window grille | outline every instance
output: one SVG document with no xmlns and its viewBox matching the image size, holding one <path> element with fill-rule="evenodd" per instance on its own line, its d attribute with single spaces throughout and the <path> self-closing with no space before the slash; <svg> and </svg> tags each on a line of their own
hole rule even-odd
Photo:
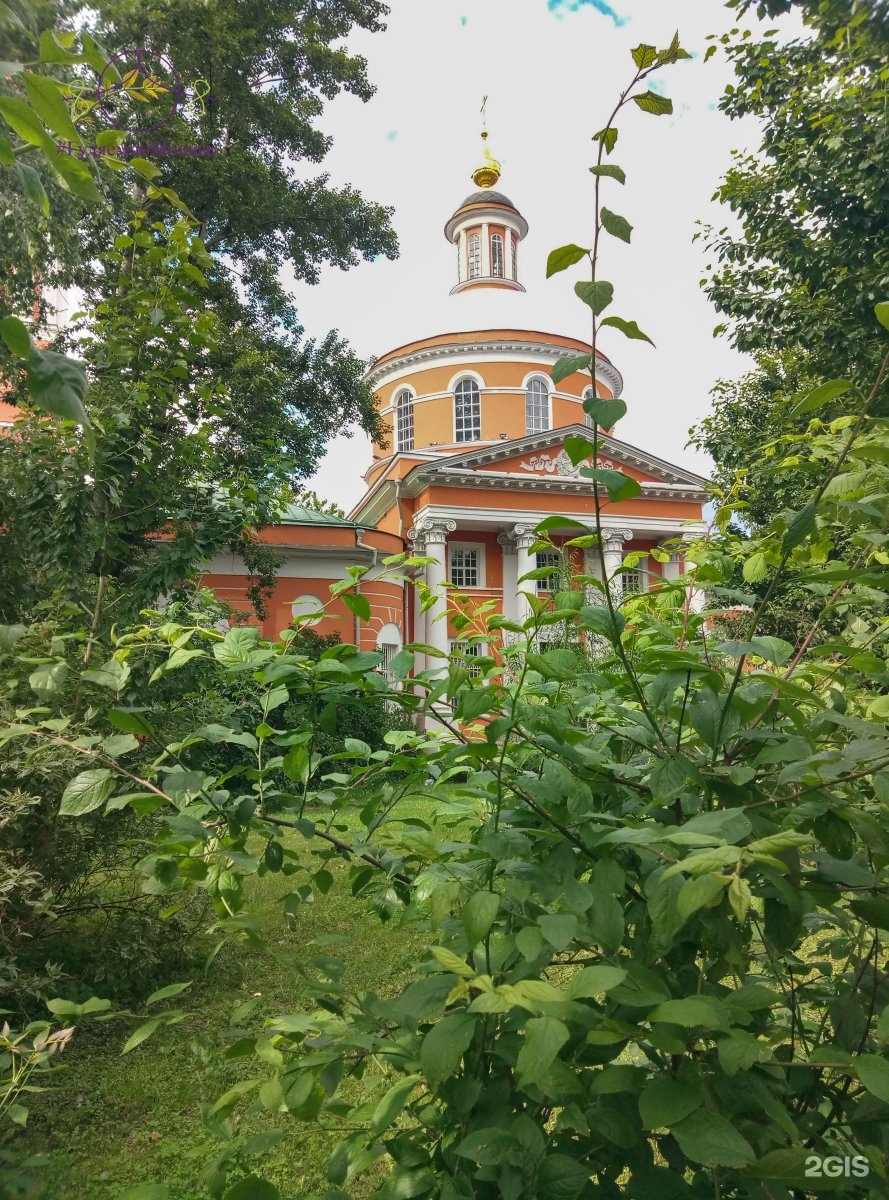
<svg viewBox="0 0 889 1200">
<path fill-rule="evenodd" d="M 546 382 L 540 378 L 532 378 L 526 386 L 526 433 L 533 433 L 546 431 L 549 427 L 549 392 Z"/>
<path fill-rule="evenodd" d="M 395 412 L 396 428 L 396 445 L 398 453 L 413 450 L 414 446 L 414 431 L 413 398 L 410 392 L 406 389 L 399 392 L 396 398 Z"/>
<path fill-rule="evenodd" d="M 481 437 L 480 404 L 480 395 L 478 386 L 473 379 L 463 379 L 458 382 L 455 391 L 455 441 L 460 442 L 478 441 Z"/>
<path fill-rule="evenodd" d="M 477 550 L 453 549 L 450 556 L 450 582 L 459 588 L 475 588 L 479 586 L 479 577 L 478 554 Z"/>
<path fill-rule="evenodd" d="M 552 567 L 554 572 L 545 578 L 536 580 L 536 592 L 553 591 L 557 589 L 559 580 L 559 570 L 562 564 L 560 553 L 551 551 L 536 553 L 536 565 L 537 569 Z"/>
<path fill-rule="evenodd" d="M 482 663 L 471 661 L 479 658 L 486 657 L 486 648 L 480 643 L 472 643 L 458 640 L 451 643 L 450 653 L 452 661 L 465 668 L 471 678 L 480 678 L 483 673 Z"/>
<path fill-rule="evenodd" d="M 622 589 L 623 594 L 629 595 L 639 594 L 648 591 L 647 573 L 643 570 L 639 568 L 626 569 L 621 573 Z"/>
<path fill-rule="evenodd" d="M 584 424 L 589 428 L 593 428 L 593 420 L 590 414 L 584 410 Z M 592 388 L 588 388 L 584 391 L 583 398 L 584 402 L 593 399 L 593 393 Z"/>
</svg>

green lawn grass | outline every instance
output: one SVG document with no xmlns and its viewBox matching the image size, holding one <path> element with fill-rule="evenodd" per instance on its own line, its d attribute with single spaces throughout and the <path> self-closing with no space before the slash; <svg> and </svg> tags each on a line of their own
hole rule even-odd
<svg viewBox="0 0 889 1200">
<path fill-rule="evenodd" d="M 329 865 L 336 882 L 328 893 L 301 907 L 297 918 L 289 924 L 282 913 L 281 898 L 302 880 L 273 873 L 250 881 L 246 906 L 261 922 L 266 944 L 259 950 L 232 943 L 221 952 L 206 975 L 198 971 L 193 987 L 178 1001 L 192 1014 L 183 1025 L 163 1030 L 123 1057 L 120 1051 L 134 1024 L 123 1021 L 82 1026 L 65 1053 L 65 1072 L 57 1077 L 58 1091 L 29 1097 L 30 1122 L 18 1149 L 49 1156 L 49 1165 L 40 1171 L 46 1200 L 115 1200 L 138 1183 L 164 1184 L 173 1200 L 207 1200 L 206 1171 L 223 1146 L 201 1124 L 200 1102 L 213 1101 L 242 1076 L 261 1074 L 263 1065 L 252 1059 L 227 1064 L 208 1048 L 221 1042 L 234 1008 L 254 996 L 259 1001 L 254 1015 L 247 1023 L 258 1031 L 264 1017 L 299 1011 L 306 1002 L 306 982 L 297 968 L 319 953 L 334 953 L 349 964 L 343 981 L 352 988 L 392 994 L 404 986 L 428 939 L 418 926 L 381 922 L 368 900 L 350 894 L 346 864 L 336 861 Z M 249 1131 L 283 1129 L 285 1139 L 259 1163 L 264 1174 L 279 1186 L 283 1200 L 326 1191 L 325 1164 L 338 1138 L 288 1117 L 264 1113 L 242 1118 Z M 402 815 L 431 817 L 432 803 L 410 800 Z M 314 939 L 332 934 L 345 940 L 334 947 L 314 944 Z M 295 833 L 288 843 L 302 853 L 306 843 Z"/>
</svg>

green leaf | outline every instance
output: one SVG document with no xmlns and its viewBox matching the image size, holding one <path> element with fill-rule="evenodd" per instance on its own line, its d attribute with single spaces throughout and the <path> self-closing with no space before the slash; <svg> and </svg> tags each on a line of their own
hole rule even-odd
<svg viewBox="0 0 889 1200">
<path fill-rule="evenodd" d="M 575 466 L 591 457 L 595 449 L 592 443 L 585 438 L 569 437 L 565 438 L 563 447 L 571 462 Z"/>
<path fill-rule="evenodd" d="M 626 618 L 622 613 L 616 611 L 613 615 L 607 606 L 603 605 L 586 605 L 581 608 L 579 615 L 583 626 L 596 635 L 607 638 L 613 642 L 619 638 L 625 626 Z"/>
<path fill-rule="evenodd" d="M 464 688 L 460 691 L 455 714 L 460 721 L 470 721 L 475 719 L 491 709 L 495 699 L 495 694 L 491 689 L 484 687 L 477 688 Z"/>
<path fill-rule="evenodd" d="M 400 1114 L 417 1084 L 422 1081 L 422 1076 L 414 1074 L 409 1076 L 395 1084 L 385 1095 L 375 1108 L 371 1123 L 372 1132 L 377 1135 L 390 1127 Z"/>
<path fill-rule="evenodd" d="M 638 1104 L 643 1126 L 646 1130 L 668 1129 L 702 1106 L 702 1095 L 698 1089 L 668 1077 L 658 1077 L 646 1086 L 640 1094 Z"/>
<path fill-rule="evenodd" d="M 610 316 L 601 321 L 602 326 L 608 326 L 616 328 L 626 336 L 629 340 L 642 340 L 647 342 L 653 346 L 655 345 L 651 338 L 641 330 L 636 322 L 631 320 L 626 320 L 616 316 Z"/>
<path fill-rule="evenodd" d="M 12 145 L 9 140 L 4 136 L 0 135 L 0 165 L 9 166 L 15 166 L 17 161 Z"/>
<path fill-rule="evenodd" d="M 585 967 L 570 979 L 567 990 L 567 997 L 571 1000 L 594 997 L 622 984 L 628 975 L 625 969 L 603 964 Z"/>
<path fill-rule="evenodd" d="M 266 1181 L 255 1175 L 252 1175 L 238 1181 L 224 1193 L 222 1200 L 280 1200 L 280 1193 L 278 1188 L 270 1182 Z"/>
<path fill-rule="evenodd" d="M 310 756 L 308 748 L 302 745 L 298 745 L 291 748 L 284 757 L 282 763 L 282 768 L 287 778 L 296 783 L 302 785 L 307 782 L 310 762 Z"/>
<path fill-rule="evenodd" d="M 576 935 L 578 923 L 577 917 L 572 914 L 545 914 L 538 919 L 539 928 L 547 942 L 560 952 L 566 949 Z"/>
<path fill-rule="evenodd" d="M 797 416 L 814 410 L 826 404 L 853 389 L 854 385 L 851 381 L 843 379 L 837 379 L 823 383 L 808 393 L 806 397 L 796 405 L 791 412 L 791 416 Z"/>
<path fill-rule="evenodd" d="M 554 649 L 541 655 L 530 653 L 526 654 L 526 661 L 531 669 L 535 670 L 545 678 L 565 682 L 570 682 L 576 678 L 578 670 L 578 660 L 575 653 L 566 649 Z"/>
<path fill-rule="evenodd" d="M 744 561 L 742 571 L 743 580 L 749 583 L 761 582 L 769 575 L 769 564 L 766 554 L 762 552 L 756 552 Z"/>
<path fill-rule="evenodd" d="M 726 1118 L 714 1112 L 698 1109 L 671 1127 L 671 1131 L 685 1155 L 694 1162 L 710 1167 L 722 1166 L 736 1168 L 750 1167 L 756 1160 L 756 1154 L 749 1142 L 742 1136 Z"/>
<path fill-rule="evenodd" d="M 122 732 L 142 735 L 146 736 L 154 733 L 153 727 L 150 723 L 141 713 L 128 711 L 120 709 L 111 709 L 108 713 L 108 719 L 111 725 Z"/>
<path fill-rule="evenodd" d="M 875 305 L 875 314 L 878 321 L 883 327 L 889 330 L 889 302 L 881 302 Z"/>
<path fill-rule="evenodd" d="M 618 399 L 601 399 L 597 397 L 584 401 L 584 411 L 589 414 L 595 424 L 605 430 L 612 430 L 615 425 L 627 412 L 627 407 L 625 401 Z"/>
<path fill-rule="evenodd" d="M 0 335 L 11 353 L 21 358 L 27 358 L 30 352 L 31 341 L 27 328 L 20 319 L 12 316 L 8 316 L 0 319 Z"/>
<path fill-rule="evenodd" d="M 590 253 L 590 251 L 575 244 L 568 244 L 551 251 L 547 260 L 546 277 L 548 278 L 573 266 Z"/>
<path fill-rule="evenodd" d="M 168 985 L 152 993 L 145 1002 L 146 1008 L 163 1000 L 180 994 L 192 986 L 192 981 L 185 981 Z"/>
<path fill-rule="evenodd" d="M 740 1071 L 746 1071 L 756 1064 L 771 1061 L 773 1055 L 770 1046 L 745 1031 L 733 1030 L 731 1036 L 719 1039 L 717 1049 L 720 1064 L 728 1077 L 734 1076 Z"/>
<path fill-rule="evenodd" d="M 229 630 L 222 641 L 213 644 L 213 656 L 225 666 L 234 666 L 251 662 L 251 654 L 257 647 L 260 632 L 254 627 L 239 626 Z"/>
<path fill-rule="evenodd" d="M 618 140 L 618 131 L 616 127 L 612 126 L 608 126 L 594 134 L 592 140 L 601 142 L 607 154 L 612 152 Z"/>
<path fill-rule="evenodd" d="M 624 217 L 602 206 L 601 211 L 602 225 L 609 234 L 627 243 L 631 242 L 632 227 Z"/>
<path fill-rule="evenodd" d="M 889 1063 L 886 1059 L 876 1055 L 868 1055 L 858 1056 L 852 1061 L 859 1079 L 869 1092 L 885 1103 L 889 1104 Z"/>
<path fill-rule="evenodd" d="M 48 196 L 38 173 L 33 167 L 25 163 L 16 162 L 16 168 L 26 196 L 46 216 L 50 216 L 50 204 Z"/>
<path fill-rule="evenodd" d="M 653 1022 L 664 1022 L 690 1028 L 724 1029 L 728 1024 L 728 1018 L 724 1004 L 715 997 L 692 995 L 683 999 L 669 1000 L 656 1006 L 648 1015 L 648 1019 Z"/>
<path fill-rule="evenodd" d="M 580 299 L 591 308 L 597 316 L 612 303 L 614 291 L 613 285 L 606 281 L 580 281 L 575 284 L 575 292 Z"/>
<path fill-rule="evenodd" d="M 443 969 L 459 976 L 468 978 L 473 976 L 475 972 L 467 962 L 452 951 L 444 947 L 436 946 L 431 948 L 432 955 Z"/>
<path fill-rule="evenodd" d="M 641 70 L 653 65 L 657 58 L 657 52 L 656 47 L 646 44 L 641 44 L 630 51 L 635 64 Z"/>
<path fill-rule="evenodd" d="M 284 853 L 283 848 L 280 842 L 274 839 L 271 839 L 267 842 L 263 856 L 263 859 L 267 867 L 271 872 L 276 873 L 280 871 L 284 862 Z"/>
<path fill-rule="evenodd" d="M 25 71 L 22 77 L 32 108 L 47 128 L 59 138 L 79 144 L 81 139 L 55 80 L 47 76 Z"/>
<path fill-rule="evenodd" d="M 721 898 L 726 885 L 713 875 L 703 875 L 697 878 L 690 878 L 685 881 L 677 895 L 676 902 L 677 912 L 684 923 L 692 915 L 700 909 L 711 904 L 715 899 Z"/>
<path fill-rule="evenodd" d="M 770 1151 L 755 1162 L 748 1170 L 749 1176 L 755 1179 L 769 1180 L 792 1189 L 798 1193 L 839 1190 L 847 1181 L 841 1177 L 829 1177 L 825 1175 L 812 1175 L 806 1170 L 811 1164 L 812 1154 L 810 1148 L 803 1146 L 791 1146 Z"/>
<path fill-rule="evenodd" d="M 90 422 L 83 405 L 88 386 L 84 365 L 62 354 L 32 346 L 29 357 L 27 381 L 29 392 L 38 406 L 55 416 L 76 422 L 85 428 L 90 428 Z"/>
<path fill-rule="evenodd" d="M 582 468 L 580 474 L 605 488 L 610 501 L 616 502 L 636 497 L 642 493 L 641 484 L 635 479 L 616 470 L 603 468 Z"/>
<path fill-rule="evenodd" d="M 537 1195 L 548 1200 L 573 1200 L 588 1186 L 590 1179 L 590 1168 L 575 1159 L 563 1154 L 551 1154 L 545 1158 L 539 1169 L 537 1179 Z"/>
<path fill-rule="evenodd" d="M 782 544 L 782 552 L 787 553 L 807 538 L 815 528 L 817 511 L 817 506 L 815 502 L 809 502 L 794 516 L 784 536 Z"/>
<path fill-rule="evenodd" d="M 655 115 L 665 115 L 673 113 L 673 105 L 671 100 L 650 90 L 641 95 L 634 95 L 632 99 L 642 111 Z"/>
<path fill-rule="evenodd" d="M 476 1016 L 462 1012 L 454 1012 L 445 1016 L 425 1034 L 420 1053 L 421 1067 L 425 1078 L 434 1084 L 449 1078 L 456 1073 L 462 1056 L 471 1044 L 476 1026 Z"/>
<path fill-rule="evenodd" d="M 106 769 L 95 769 L 82 772 L 69 782 L 62 795 L 59 811 L 59 816 L 81 816 L 93 811 L 102 805 L 113 794 L 115 783 L 111 771 Z"/>
<path fill-rule="evenodd" d="M 371 620 L 371 609 L 370 604 L 366 596 L 360 593 L 353 593 L 345 592 L 340 597 L 351 612 L 362 620 L 367 621 Z"/>
<path fill-rule="evenodd" d="M 0 99 L 0 112 L 11 129 L 24 141 L 43 150 L 51 158 L 57 156 L 56 145 L 28 104 L 18 97 L 3 95 Z"/>
<path fill-rule="evenodd" d="M 570 1039 L 569 1030 L 562 1022 L 552 1017 L 545 1016 L 528 1020 L 525 1026 L 523 1042 L 518 1054 L 517 1065 L 519 1083 L 523 1086 L 539 1081 L 551 1069 L 561 1047 Z"/>
<path fill-rule="evenodd" d="M 582 370 L 591 371 L 591 355 L 572 355 L 560 358 L 553 368 L 551 376 L 554 384 L 558 384 L 566 378 L 575 373 Z"/>
<path fill-rule="evenodd" d="M 612 178 L 616 180 L 621 184 L 625 184 L 626 180 L 626 175 L 622 168 L 614 164 L 598 164 L 589 168 L 590 172 L 595 176 Z"/>
<path fill-rule="evenodd" d="M 494 893 L 485 891 L 481 891 L 473 894 L 463 908 L 462 918 L 465 931 L 471 948 L 475 947 L 485 936 L 489 931 L 497 915 L 500 904 L 500 896 Z"/>
<path fill-rule="evenodd" d="M 139 749 L 139 742 L 133 735 L 127 734 L 109 735 L 102 740 L 102 750 L 108 757 L 115 759 Z"/>
<path fill-rule="evenodd" d="M 125 1044 L 121 1053 L 124 1054 L 128 1053 L 150 1037 L 162 1023 L 162 1018 L 153 1018 L 145 1022 L 136 1029 Z"/>
</svg>

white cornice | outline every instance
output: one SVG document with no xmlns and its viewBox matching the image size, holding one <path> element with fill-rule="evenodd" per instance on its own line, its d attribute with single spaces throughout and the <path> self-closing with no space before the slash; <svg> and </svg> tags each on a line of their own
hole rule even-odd
<svg viewBox="0 0 889 1200">
<path fill-rule="evenodd" d="M 476 361 L 493 356 L 509 358 L 517 355 L 531 355 L 533 360 L 543 358 L 555 361 L 574 352 L 581 353 L 580 348 L 555 344 L 542 335 L 538 341 L 531 333 L 521 336 L 490 336 L 478 335 L 478 340 L 446 342 L 435 345 L 419 345 L 414 349 L 395 355 L 379 366 L 371 365 L 363 379 L 373 390 L 403 373 L 432 362 L 465 356 L 466 361 Z M 610 363 L 597 357 L 596 376 L 608 385 L 614 397 L 618 397 L 623 389 L 623 379 L 619 371 Z"/>
<path fill-rule="evenodd" d="M 422 519 L 435 520 L 455 519 L 459 530 L 464 529 L 472 522 L 477 529 L 507 527 L 511 528 L 518 524 L 536 524 L 552 516 L 552 512 L 542 512 L 531 509 L 474 507 L 458 508 L 452 505 L 427 504 L 415 514 L 414 523 Z M 691 538 L 705 533 L 707 528 L 704 522 L 679 519 L 621 514 L 610 517 L 604 512 L 601 526 L 605 532 L 629 529 L 638 537 L 673 537 L 687 535 Z M 589 512 L 566 512 L 558 514 L 570 521 L 576 521 L 589 527 L 591 523 Z"/>
</svg>

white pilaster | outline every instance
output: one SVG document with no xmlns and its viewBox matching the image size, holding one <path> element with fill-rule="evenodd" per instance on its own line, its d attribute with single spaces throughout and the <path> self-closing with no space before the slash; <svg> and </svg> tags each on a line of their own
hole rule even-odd
<svg viewBox="0 0 889 1200">
<path fill-rule="evenodd" d="M 443 587 L 447 576 L 446 553 L 446 535 L 456 530 L 456 521 L 436 518 L 420 518 L 408 534 L 409 539 L 415 542 L 422 539 L 424 546 L 424 554 L 434 560 L 426 566 L 426 585 L 435 595 L 435 603 L 425 612 L 425 640 L 427 644 L 448 654 L 449 645 L 447 619 L 447 597 Z M 445 667 L 446 661 L 437 657 L 429 661 L 428 668 Z"/>
<path fill-rule="evenodd" d="M 531 548 L 539 539 L 531 524 L 521 523 L 514 526 L 514 536 L 516 548 L 516 620 L 523 624 L 531 615 L 531 608 L 528 597 L 536 594 L 536 580 L 523 580 L 522 577 L 536 568 L 536 556 L 531 553 Z"/>
<path fill-rule="evenodd" d="M 518 563 L 516 542 L 514 533 L 510 531 L 505 531 L 498 534 L 497 541 L 501 548 L 502 570 L 503 616 L 510 620 L 517 621 L 517 595 Z"/>
<path fill-rule="evenodd" d="M 483 221 L 482 228 L 481 259 L 481 273 L 483 278 L 488 278 L 491 274 L 491 260 L 490 245 L 489 224 Z"/>
</svg>

